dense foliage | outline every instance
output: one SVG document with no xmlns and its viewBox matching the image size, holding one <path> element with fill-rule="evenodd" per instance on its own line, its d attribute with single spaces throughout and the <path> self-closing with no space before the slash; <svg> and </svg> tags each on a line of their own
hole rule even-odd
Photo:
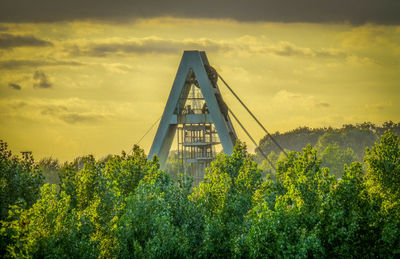
<svg viewBox="0 0 400 259">
<path fill-rule="evenodd" d="M 220 154 L 208 170 L 202 183 L 192 188 L 188 180 L 178 176 L 176 181 L 159 168 L 157 158 L 148 161 L 143 151 L 136 145 L 130 154 L 115 155 L 97 162 L 91 155 L 60 166 L 59 184 L 44 184 L 36 196 L 32 195 L 33 202 L 13 200 L 2 201 L 1 207 L 8 209 L 8 217 L 2 218 L 1 239 L 2 256 L 14 258 L 28 257 L 39 258 L 238 258 L 286 257 L 290 258 L 329 257 L 377 257 L 392 258 L 400 256 L 400 139 L 389 130 L 365 154 L 365 169 L 358 161 L 344 166 L 341 179 L 334 177 L 328 168 L 324 167 L 318 151 L 309 145 L 299 152 L 290 151 L 288 157 L 276 157 L 277 171 L 274 181 L 269 177 L 263 179 L 261 171 L 246 150 L 246 146 L 238 142 L 231 156 Z M 4 176 L 14 172 L 14 178 L 24 175 L 30 179 L 36 179 L 37 167 L 12 157 L 7 151 L 2 151 L 1 164 L 2 189 L 13 183 Z M 352 155 L 344 152 L 343 157 Z M 42 166 L 50 164 L 42 162 Z"/>
<path fill-rule="evenodd" d="M 41 172 L 35 164 L 31 155 L 27 156 L 23 159 L 13 156 L 8 149 L 7 143 L 0 140 L 0 225 L 3 232 L 3 220 L 6 220 L 10 206 L 16 205 L 21 209 L 28 209 L 35 203 L 40 194 L 40 186 L 43 184 L 44 178 Z M 8 243 L 7 239 L 2 235 L 0 238 L 0 258 L 4 255 L 6 247 Z"/>
<path fill-rule="evenodd" d="M 367 122 L 354 125 L 349 124 L 341 126 L 343 128 L 314 128 L 302 127 L 283 133 L 277 132 L 271 135 L 285 150 L 298 152 L 310 144 L 318 151 L 318 155 L 322 162 L 322 166 L 330 168 L 330 172 L 340 178 L 344 173 L 344 164 L 350 164 L 356 161 L 363 162 L 366 148 L 371 147 L 382 136 L 385 131 L 390 130 L 396 135 L 400 137 L 400 123 L 394 123 L 390 121 L 384 123 L 380 126 Z M 279 155 L 281 151 L 277 145 L 273 142 L 269 136 L 266 136 L 260 140 L 259 147 L 256 151 L 255 160 L 260 164 L 262 164 L 261 169 L 266 172 L 273 173 L 269 164 L 261 154 L 259 150 L 261 149 L 263 153 L 268 155 L 271 162 L 276 165 Z"/>
</svg>

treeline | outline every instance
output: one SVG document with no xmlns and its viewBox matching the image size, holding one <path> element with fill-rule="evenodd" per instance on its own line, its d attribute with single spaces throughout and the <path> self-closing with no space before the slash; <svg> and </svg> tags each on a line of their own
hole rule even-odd
<svg viewBox="0 0 400 259">
<path fill-rule="evenodd" d="M 316 257 L 343 258 L 400 257 L 400 139 L 389 130 L 365 154 L 366 174 L 359 161 L 346 166 L 340 180 L 330 174 L 330 169 L 322 167 L 318 151 L 309 145 L 299 152 L 289 152 L 289 156 L 278 160 L 275 182 L 268 177 L 263 181 L 261 171 L 241 143 L 237 144 L 231 156 L 221 154 L 207 171 L 203 182 L 197 187 L 191 188 L 190 180 L 182 176 L 176 181 L 159 168 L 157 158 L 148 161 L 143 151 L 136 145 L 130 154 L 123 153 L 98 161 L 90 156 L 60 166 L 59 185 L 42 184 L 44 180 L 39 166 L 30 159 L 22 160 L 12 156 L 3 144 L 0 154 L 1 193 L 1 258 L 233 258 L 263 258 L 267 257 L 304 258 Z"/>
<path fill-rule="evenodd" d="M 362 162 L 365 155 L 366 148 L 371 147 L 387 130 L 391 130 L 395 135 L 400 136 L 400 123 L 395 123 L 390 121 L 384 123 L 380 126 L 369 122 L 360 123 L 355 125 L 349 124 L 344 125 L 340 128 L 316 128 L 300 127 L 284 133 L 277 132 L 272 135 L 282 148 L 288 151 L 300 151 L 308 145 L 312 145 L 318 151 L 318 155 L 322 161 L 322 165 L 331 169 L 331 173 L 335 174 L 338 178 L 344 174 L 343 168 L 344 164 L 350 164 L 355 161 Z M 270 137 L 266 136 L 259 141 L 259 147 L 256 151 L 255 161 L 262 165 L 261 169 L 273 175 L 274 171 L 269 162 L 265 160 L 260 151 L 267 155 L 269 160 L 276 166 L 278 158 L 282 155 L 280 148 L 272 141 Z"/>
</svg>

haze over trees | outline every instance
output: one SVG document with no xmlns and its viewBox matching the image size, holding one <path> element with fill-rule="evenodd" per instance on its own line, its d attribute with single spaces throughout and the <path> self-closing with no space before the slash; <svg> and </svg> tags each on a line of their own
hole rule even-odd
<svg viewBox="0 0 400 259">
<path fill-rule="evenodd" d="M 334 176 L 330 168 L 323 165 L 323 157 L 342 152 L 343 159 L 358 160 L 358 151 L 346 151 L 340 143 L 326 145 L 323 151 L 310 145 L 288 152 L 288 157 L 281 157 L 271 152 L 270 156 L 276 158 L 277 170 L 273 179 L 267 175 L 264 179 L 262 171 L 242 143 L 238 142 L 231 157 L 221 153 L 208 169 L 203 182 L 193 189 L 188 179 L 178 175 L 176 180 L 159 168 L 158 158 L 148 161 L 143 150 L 136 145 L 129 154 L 115 155 L 99 160 L 89 155 L 57 167 L 54 161 L 46 160 L 36 164 L 33 159 L 21 160 L 11 154 L 3 143 L 0 154 L 1 206 L 0 256 L 4 258 L 129 258 L 221 258 L 243 257 L 247 258 L 284 257 L 294 258 L 325 257 L 353 258 L 374 257 L 394 258 L 400 256 L 400 138 L 390 129 L 377 137 L 361 158 L 364 164 L 357 161 L 343 166 L 340 178 Z M 44 183 L 44 175 L 46 171 L 56 170 L 60 175 L 55 184 Z M 317 143 L 325 133 L 319 136 Z"/>
<path fill-rule="evenodd" d="M 395 135 L 400 136 L 400 123 L 394 123 L 391 121 L 383 123 L 381 126 L 367 122 L 354 125 L 350 124 L 344 125 L 340 128 L 316 128 L 300 127 L 284 133 L 277 132 L 272 135 L 284 150 L 299 152 L 309 144 L 313 146 L 318 151 L 318 155 L 322 162 L 322 166 L 330 168 L 330 172 L 340 178 L 344 173 L 344 164 L 348 165 L 355 161 L 363 162 L 366 148 L 372 146 L 387 130 L 391 130 Z M 259 141 L 259 147 L 256 151 L 255 161 L 261 164 L 261 169 L 266 172 L 274 175 L 272 168 L 259 151 L 260 148 L 276 166 L 278 158 L 281 156 L 281 150 L 271 140 L 267 135 Z"/>
</svg>

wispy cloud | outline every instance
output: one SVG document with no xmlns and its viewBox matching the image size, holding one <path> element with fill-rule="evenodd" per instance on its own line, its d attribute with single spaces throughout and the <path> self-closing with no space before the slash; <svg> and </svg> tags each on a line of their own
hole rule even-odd
<svg viewBox="0 0 400 259">
<path fill-rule="evenodd" d="M 48 88 L 52 87 L 52 83 L 50 81 L 48 77 L 43 71 L 38 70 L 34 72 L 33 77 L 34 82 L 33 86 L 36 88 Z"/>
<path fill-rule="evenodd" d="M 100 41 L 94 41 L 81 44 L 71 44 L 66 46 L 65 49 L 71 56 L 88 56 L 103 57 L 111 55 L 130 55 L 151 54 L 155 53 L 160 54 L 179 54 L 186 49 L 201 49 L 210 52 L 218 52 L 222 53 L 237 52 L 252 54 L 267 54 L 288 57 L 298 56 L 299 57 L 316 57 L 320 58 L 337 57 L 346 57 L 346 53 L 338 49 L 316 49 L 301 47 L 286 41 L 280 42 L 276 44 L 266 43 L 260 38 L 247 36 L 238 38 L 230 41 L 214 40 L 205 38 L 197 39 L 188 38 L 183 40 L 178 40 L 155 37 L 151 37 L 124 39 L 119 38 L 107 39 Z"/>
<path fill-rule="evenodd" d="M 18 47 L 42 47 L 51 46 L 54 45 L 50 42 L 45 40 L 39 39 L 31 35 L 16 35 L 4 33 L 0 33 L 0 49 L 6 49 Z"/>
<path fill-rule="evenodd" d="M 77 101 L 68 101 L 63 104 L 56 104 L 56 103 L 45 105 L 40 105 L 39 110 L 40 108 L 40 114 L 59 120 L 63 121 L 64 123 L 71 124 L 88 123 L 92 123 L 99 122 L 105 119 L 105 115 L 101 113 L 96 113 L 92 111 L 88 111 L 85 103 L 81 101 L 75 102 Z M 76 111 L 76 105 L 79 105 L 81 111 Z"/>
<path fill-rule="evenodd" d="M 42 123 L 54 123 L 63 125 L 67 124 L 72 126 L 77 125 L 97 125 L 100 123 L 107 123 L 107 121 L 114 119 L 118 121 L 126 120 L 126 117 L 135 118 L 137 107 L 130 103 L 118 102 L 91 101 L 78 98 L 60 99 L 36 98 L 26 99 L 0 99 L 0 119 L 3 119 L 7 117 L 22 120 L 36 121 Z"/>
<path fill-rule="evenodd" d="M 207 39 L 187 39 L 180 41 L 181 40 L 166 39 L 155 37 L 146 37 L 144 38 L 134 38 L 126 40 L 120 39 L 112 39 L 88 43 L 80 46 L 76 45 L 69 46 L 65 49 L 72 55 L 75 56 L 85 55 L 83 56 L 95 56 L 102 57 L 113 54 L 113 55 L 122 54 L 140 54 L 159 53 L 163 54 L 180 53 L 185 49 L 204 49 L 211 52 L 220 51 L 229 51 L 233 46 L 224 42 Z"/>
<path fill-rule="evenodd" d="M 87 114 L 71 113 L 67 113 L 65 114 L 61 114 L 59 117 L 60 119 L 69 124 L 84 123 L 92 123 L 101 121 L 103 118 L 103 116 L 98 114 Z"/>
<path fill-rule="evenodd" d="M 9 83 L 8 86 L 13 89 L 16 90 L 21 90 L 21 86 L 19 84 L 13 83 Z"/>
<path fill-rule="evenodd" d="M 345 57 L 346 53 L 341 50 L 337 49 L 315 49 L 303 47 L 298 46 L 292 43 L 286 41 L 282 41 L 275 45 L 263 46 L 253 50 L 255 52 L 264 53 L 268 53 L 273 54 L 279 56 L 284 56 L 289 57 L 293 56 L 312 57 L 319 57 L 323 58 L 334 57 Z"/>
<path fill-rule="evenodd" d="M 10 60 L 6 60 L 0 61 L 0 69 L 5 69 L 10 70 L 23 68 L 27 67 L 58 66 L 78 66 L 83 65 L 83 63 L 75 61 L 52 60 L 36 60 L 16 59 L 12 59 Z"/>
<path fill-rule="evenodd" d="M 274 102 L 274 107 L 279 107 L 279 109 L 285 109 L 294 111 L 298 111 L 300 109 L 311 110 L 315 109 L 328 108 L 332 106 L 327 102 L 322 101 L 315 96 L 292 92 L 286 90 L 282 90 L 277 92 L 272 99 L 273 104 Z"/>
<path fill-rule="evenodd" d="M 389 108 L 392 107 L 392 102 L 388 101 L 389 102 L 384 102 L 374 103 L 366 105 L 365 104 L 365 108 L 371 111 L 381 111 Z"/>
<path fill-rule="evenodd" d="M 325 102 L 320 102 L 322 103 L 317 103 L 316 106 L 322 108 L 329 108 L 331 105 L 330 104 Z"/>
</svg>

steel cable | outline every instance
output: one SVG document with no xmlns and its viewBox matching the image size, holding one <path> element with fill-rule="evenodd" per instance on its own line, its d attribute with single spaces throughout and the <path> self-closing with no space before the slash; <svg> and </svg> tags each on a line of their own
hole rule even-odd
<svg viewBox="0 0 400 259">
<path fill-rule="evenodd" d="M 250 134 L 242 124 L 232 111 L 228 108 L 229 113 L 231 114 L 239 125 L 247 135 L 256 147 L 257 150 L 258 146 L 257 144 Z M 274 170 L 277 171 L 277 170 L 270 159 L 265 154 L 260 148 L 259 150 L 262 155 L 269 163 Z"/>
<path fill-rule="evenodd" d="M 253 118 L 265 132 L 276 145 L 287 157 L 288 155 L 285 151 L 273 137 L 266 129 L 262 124 L 249 109 L 242 101 L 238 96 L 219 74 L 218 75 L 218 76 L 225 85 L 236 98 L 242 105 Z M 260 148 L 259 150 L 261 150 Z"/>
</svg>

